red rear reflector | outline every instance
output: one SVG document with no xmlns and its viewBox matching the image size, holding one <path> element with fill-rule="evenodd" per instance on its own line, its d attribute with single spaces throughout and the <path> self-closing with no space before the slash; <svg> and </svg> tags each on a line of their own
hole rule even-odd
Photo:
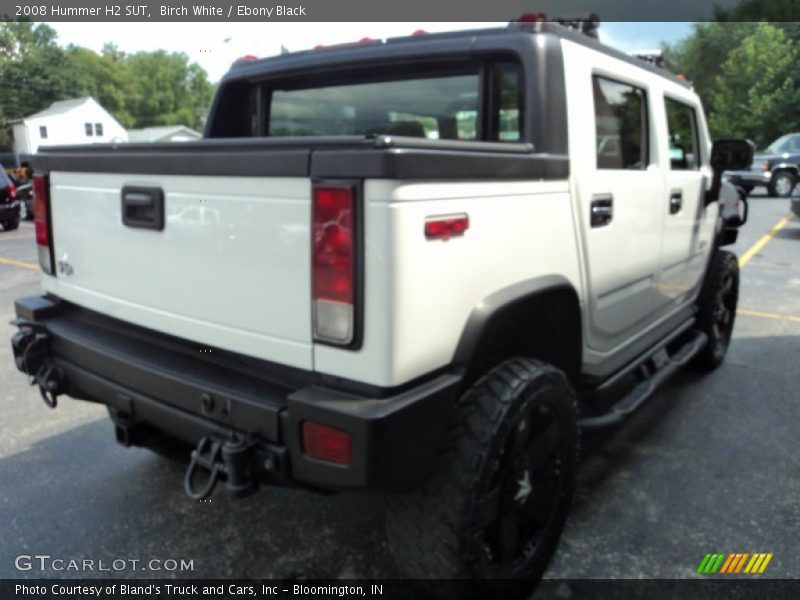
<svg viewBox="0 0 800 600">
<path fill-rule="evenodd" d="M 48 183 L 46 175 L 34 175 L 33 182 L 33 206 L 35 230 L 36 241 L 38 245 L 49 247 L 49 238 L 47 226 L 48 214 L 48 204 L 47 199 L 48 189 Z"/>
<path fill-rule="evenodd" d="M 13 182 L 9 181 L 8 186 L 9 196 L 11 200 L 17 199 L 16 198 L 16 186 Z"/>
<path fill-rule="evenodd" d="M 519 23 L 535 23 L 545 21 L 547 20 L 547 15 L 542 12 L 536 12 L 532 13 L 525 13 L 518 18 L 517 21 Z"/>
<path fill-rule="evenodd" d="M 326 300 L 348 304 L 353 304 L 354 295 L 353 201 L 353 190 L 352 186 L 330 187 L 319 186 L 313 189 L 312 241 L 313 245 L 313 298 L 317 300 Z"/>
<path fill-rule="evenodd" d="M 437 239 L 448 240 L 453 237 L 462 235 L 469 227 L 469 220 L 468 215 L 464 214 L 446 216 L 428 217 L 425 222 L 424 232 L 427 239 Z"/>
<path fill-rule="evenodd" d="M 352 447 L 352 438 L 347 432 L 305 420 L 302 424 L 302 432 L 303 450 L 306 455 L 313 458 L 339 464 L 347 464 L 351 463 Z"/>
</svg>

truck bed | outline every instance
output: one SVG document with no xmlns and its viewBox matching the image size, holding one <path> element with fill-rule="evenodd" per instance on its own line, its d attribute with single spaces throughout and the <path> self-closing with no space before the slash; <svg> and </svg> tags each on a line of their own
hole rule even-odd
<svg viewBox="0 0 800 600">
<path fill-rule="evenodd" d="M 227 350 L 305 370 L 313 370 L 310 238 L 312 181 L 383 179 L 448 180 L 505 179 L 564 179 L 568 173 L 566 157 L 536 154 L 531 144 L 445 141 L 379 136 L 375 137 L 220 139 L 168 144 L 132 144 L 52 147 L 37 155 L 34 169 L 49 174 L 52 228 L 56 277 L 44 277 L 44 288 L 53 295 L 105 315 L 196 342 L 198 351 Z M 135 197 L 163 197 L 163 224 L 138 226 L 123 221 L 121 203 L 129 192 Z M 371 201 L 362 197 L 364 207 Z"/>
</svg>

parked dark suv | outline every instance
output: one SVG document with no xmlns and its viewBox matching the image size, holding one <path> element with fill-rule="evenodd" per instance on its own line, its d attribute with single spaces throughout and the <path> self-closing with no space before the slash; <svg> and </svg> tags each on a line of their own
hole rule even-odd
<svg viewBox="0 0 800 600">
<path fill-rule="evenodd" d="M 800 133 L 791 133 L 780 137 L 766 148 L 764 152 L 755 155 L 750 170 L 728 172 L 727 176 L 732 183 L 742 188 L 749 193 L 755 186 L 766 186 L 770 196 L 789 197 L 800 178 Z"/>
<path fill-rule="evenodd" d="M 16 186 L 5 171 L 0 170 L 0 223 L 5 230 L 13 230 L 18 228 L 20 220 L 20 203 L 17 198 L 17 190 Z"/>
</svg>

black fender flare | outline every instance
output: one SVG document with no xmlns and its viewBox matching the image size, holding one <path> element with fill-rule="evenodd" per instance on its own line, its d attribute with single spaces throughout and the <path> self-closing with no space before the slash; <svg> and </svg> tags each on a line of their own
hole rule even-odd
<svg viewBox="0 0 800 600">
<path fill-rule="evenodd" d="M 531 302 L 553 293 L 567 294 L 574 298 L 577 321 L 573 330 L 577 337 L 576 359 L 572 360 L 566 370 L 569 375 L 577 375 L 580 369 L 582 337 L 582 322 L 581 305 L 577 291 L 570 281 L 562 275 L 553 274 L 541 276 L 521 281 L 496 291 L 479 302 L 472 310 L 463 329 L 453 357 L 453 364 L 467 368 L 473 361 L 481 341 L 491 325 L 493 319 L 503 312 L 522 303 Z"/>
</svg>

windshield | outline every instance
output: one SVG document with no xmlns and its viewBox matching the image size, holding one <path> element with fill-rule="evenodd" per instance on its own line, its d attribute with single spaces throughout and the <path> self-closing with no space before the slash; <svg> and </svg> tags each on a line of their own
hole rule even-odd
<svg viewBox="0 0 800 600">
<path fill-rule="evenodd" d="M 775 153 L 796 152 L 800 150 L 800 136 L 794 135 L 783 135 L 766 148 L 768 152 Z"/>
</svg>

